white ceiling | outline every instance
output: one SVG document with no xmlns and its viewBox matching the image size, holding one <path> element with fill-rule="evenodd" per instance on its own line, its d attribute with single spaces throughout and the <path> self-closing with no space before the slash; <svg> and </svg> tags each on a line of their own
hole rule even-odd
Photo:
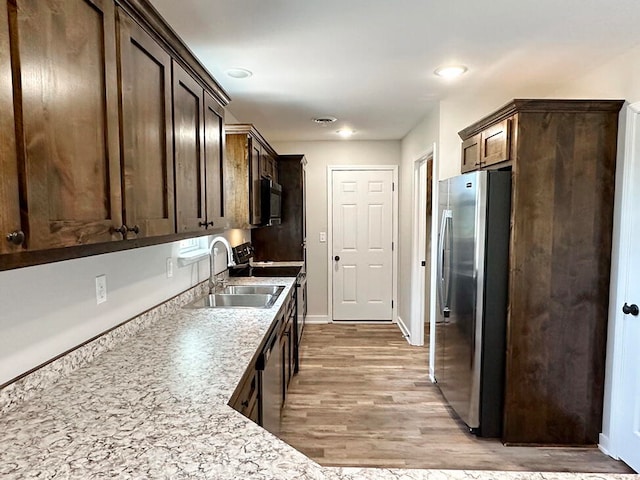
<svg viewBox="0 0 640 480">
<path fill-rule="evenodd" d="M 230 112 L 242 122 L 254 123 L 269 141 L 298 140 L 334 140 L 337 128 L 349 125 L 357 131 L 354 139 L 401 139 L 440 99 L 467 91 L 518 85 L 525 89 L 569 80 L 587 72 L 604 61 L 639 44 L 640 0 L 233 0 L 151 0 L 153 4 L 231 96 Z M 447 63 L 463 63 L 469 67 L 468 73 L 455 81 L 445 81 L 432 75 L 435 68 Z M 224 72 L 231 67 L 244 67 L 254 72 L 252 77 L 241 80 L 228 77 Z M 327 115 L 338 117 L 335 126 L 324 128 L 313 123 L 312 118 Z"/>
</svg>

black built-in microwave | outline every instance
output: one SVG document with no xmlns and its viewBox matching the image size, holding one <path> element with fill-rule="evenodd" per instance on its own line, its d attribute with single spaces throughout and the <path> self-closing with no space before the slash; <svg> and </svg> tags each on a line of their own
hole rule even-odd
<svg viewBox="0 0 640 480">
<path fill-rule="evenodd" d="M 282 187 L 268 178 L 261 178 L 261 224 L 265 226 L 277 225 L 281 224 L 282 192 Z"/>
</svg>

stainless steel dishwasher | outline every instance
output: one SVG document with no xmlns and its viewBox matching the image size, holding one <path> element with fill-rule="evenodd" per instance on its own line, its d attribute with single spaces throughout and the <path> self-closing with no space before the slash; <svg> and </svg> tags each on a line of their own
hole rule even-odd
<svg viewBox="0 0 640 480">
<path fill-rule="evenodd" d="M 276 435 L 280 432 L 280 418 L 283 399 L 283 355 L 282 348 L 280 348 L 279 335 L 281 327 L 281 320 L 279 320 L 274 327 L 262 352 L 261 359 L 258 365 L 261 388 L 260 413 L 262 427 Z"/>
</svg>

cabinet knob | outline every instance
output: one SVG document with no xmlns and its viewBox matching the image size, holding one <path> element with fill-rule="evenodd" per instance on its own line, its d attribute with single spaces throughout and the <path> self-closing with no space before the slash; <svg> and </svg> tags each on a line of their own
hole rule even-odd
<svg viewBox="0 0 640 480">
<path fill-rule="evenodd" d="M 14 245 L 22 245 L 25 239 L 25 234 L 21 231 L 15 231 L 8 234 L 7 234 L 6 238 L 8 242 Z"/>
<path fill-rule="evenodd" d="M 629 305 L 625 302 L 625 303 L 622 308 L 623 313 L 627 315 L 630 314 L 634 316 L 638 316 L 640 312 L 640 311 L 639 307 L 635 304 Z"/>
<path fill-rule="evenodd" d="M 127 227 L 126 230 L 128 232 L 132 232 L 136 234 L 138 234 L 140 230 L 138 225 L 134 225 L 134 227 Z"/>
<path fill-rule="evenodd" d="M 126 234 L 128 230 L 127 226 L 123 224 L 123 225 L 118 228 L 114 228 L 113 231 L 119 233 L 124 237 L 126 237 Z"/>
<path fill-rule="evenodd" d="M 209 226 L 213 227 L 214 226 L 214 222 L 212 221 L 208 222 L 204 221 L 206 222 L 200 222 L 197 224 L 201 227 L 204 227 L 206 230 Z"/>
<path fill-rule="evenodd" d="M 249 401 L 247 400 L 245 400 L 241 402 L 241 404 L 244 408 L 248 408 L 249 404 Z"/>
<path fill-rule="evenodd" d="M 334 258 L 335 261 L 339 261 L 340 259 L 340 257 L 336 255 Z"/>
</svg>

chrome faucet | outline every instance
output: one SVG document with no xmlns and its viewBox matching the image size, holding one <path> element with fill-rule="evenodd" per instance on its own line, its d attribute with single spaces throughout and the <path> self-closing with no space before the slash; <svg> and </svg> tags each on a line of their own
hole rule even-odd
<svg viewBox="0 0 640 480">
<path fill-rule="evenodd" d="M 236 265 L 233 259 L 232 248 L 227 240 L 221 236 L 217 236 L 212 239 L 209 249 L 210 263 L 209 294 L 213 293 L 218 285 L 224 287 L 225 284 L 224 273 L 229 270 L 222 271 L 223 277 L 219 283 L 217 280 L 217 276 L 215 273 L 215 263 L 214 246 L 218 243 L 222 243 L 226 249 L 228 262 L 226 267 L 230 267 Z"/>
</svg>

